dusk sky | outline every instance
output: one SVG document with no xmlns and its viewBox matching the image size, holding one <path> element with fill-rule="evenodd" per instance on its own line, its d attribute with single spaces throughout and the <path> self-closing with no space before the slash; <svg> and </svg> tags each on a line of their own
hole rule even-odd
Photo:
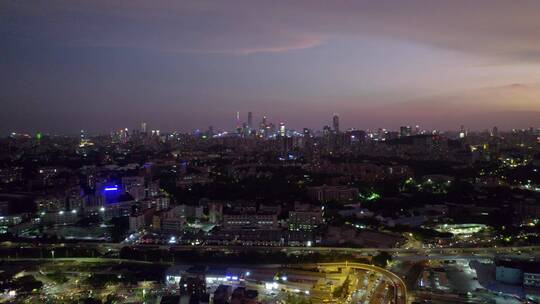
<svg viewBox="0 0 540 304">
<path fill-rule="evenodd" d="M 540 127 L 540 1 L 455 0 L 331 1 L 326 0 L 292 1 L 200 1 L 161 0 L 91 1 L 66 0 L 58 1 L 0 0 L 0 131 L 74 133 L 81 129 L 97 132 L 104 132 L 123 127 L 133 128 L 145 120 L 152 129 L 187 131 L 196 128 L 234 129 L 236 110 L 245 118 L 251 110 L 257 123 L 265 113 L 274 123 L 285 122 L 292 128 L 318 128 L 331 123 L 332 113 L 339 113 L 343 128 L 396 128 L 402 125 L 420 125 L 426 128 L 457 129 L 462 124 L 471 129 Z"/>
</svg>

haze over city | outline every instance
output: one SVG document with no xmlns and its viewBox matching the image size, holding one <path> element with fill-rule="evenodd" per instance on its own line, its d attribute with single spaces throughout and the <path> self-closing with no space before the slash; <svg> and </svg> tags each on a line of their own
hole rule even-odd
<svg viewBox="0 0 540 304">
<path fill-rule="evenodd" d="M 490 129 L 496 125 L 501 129 L 526 128 L 540 125 L 540 22 L 538 1 L 408 1 L 69 1 L 2 1 L 0 12 L 0 73 L 1 133 L 16 132 L 74 133 L 81 129 L 97 133 L 125 127 L 135 127 L 143 120 L 162 130 L 189 130 L 209 127 L 228 130 L 235 128 L 235 114 L 239 110 L 244 117 L 251 110 L 258 122 L 264 114 L 276 122 L 285 122 L 293 128 L 321 128 L 333 113 L 340 113 L 343 128 L 397 128 L 402 125 L 420 125 L 428 129 L 456 129 L 463 124 L 469 129 Z"/>
</svg>

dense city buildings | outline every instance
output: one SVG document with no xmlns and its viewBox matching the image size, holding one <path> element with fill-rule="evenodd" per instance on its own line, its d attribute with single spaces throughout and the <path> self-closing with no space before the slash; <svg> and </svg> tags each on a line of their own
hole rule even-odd
<svg viewBox="0 0 540 304">
<path fill-rule="evenodd" d="M 34 1 L 0 1 L 0 304 L 511 304 L 540 304 L 540 1 L 465 0 L 349 1 L 307 0 L 283 1 L 208 0 L 146 1 L 84 0 Z"/>
<path fill-rule="evenodd" d="M 341 262 L 340 254 L 325 255 L 325 248 L 340 251 L 360 250 L 350 258 L 374 263 L 373 250 L 403 250 L 403 254 L 469 248 L 536 248 L 540 240 L 538 227 L 540 215 L 540 129 L 476 132 L 459 130 L 446 132 L 403 127 L 397 132 L 384 129 L 368 130 L 340 130 L 339 116 L 333 115 L 331 128 L 294 130 L 281 122 L 276 129 L 266 115 L 257 129 L 253 125 L 253 115 L 250 111 L 245 123 L 240 120 L 235 131 L 214 131 L 189 133 L 148 131 L 146 122 L 137 129 L 124 128 L 107 135 L 92 135 L 82 131 L 79 137 L 14 133 L 1 139 L 0 198 L 0 232 L 5 244 L 44 244 L 37 254 L 42 257 L 66 258 L 88 253 L 45 248 L 49 246 L 81 246 L 88 249 L 108 243 L 110 256 L 137 261 L 169 261 L 184 252 L 194 251 L 193 261 L 215 263 L 212 254 L 229 261 L 245 254 L 247 264 L 299 259 Z M 264 290 L 250 289 L 246 273 L 194 269 L 179 275 L 171 290 L 161 292 L 163 303 L 188 300 L 192 303 L 259 303 Z M 513 250 L 503 255 L 494 254 L 491 264 L 476 262 L 470 265 L 479 272 L 493 273 L 492 281 L 517 287 L 529 298 L 534 297 L 538 279 L 536 262 L 512 257 Z M 341 299 L 337 291 L 323 284 L 322 273 L 306 273 L 300 289 L 311 293 L 301 296 L 315 303 Z M 421 290 L 440 287 L 427 284 L 437 266 L 422 264 L 423 272 L 410 272 L 420 276 Z M 260 262 L 248 256 L 264 248 L 297 252 L 282 258 L 274 252 Z M 293 289 L 293 270 L 288 270 L 288 283 L 265 279 L 270 295 L 278 283 Z M 28 254 L 9 246 L 2 249 L 8 257 Z M 349 272 L 336 284 L 347 284 Z M 213 247 L 202 256 L 198 250 Z M 401 251 L 395 251 L 395 258 L 399 258 Z M 324 255 L 317 260 L 313 254 Z"/>
</svg>

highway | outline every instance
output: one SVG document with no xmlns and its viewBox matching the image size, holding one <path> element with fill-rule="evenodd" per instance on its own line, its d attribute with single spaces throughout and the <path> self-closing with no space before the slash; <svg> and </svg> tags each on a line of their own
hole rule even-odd
<svg viewBox="0 0 540 304">
<path fill-rule="evenodd" d="M 415 249 L 393 248 L 353 248 L 331 247 L 265 247 L 233 246 L 207 246 L 201 245 L 197 246 L 179 245 L 147 245 L 139 244 L 133 245 L 110 243 L 71 243 L 49 244 L 15 243 L 4 242 L 0 244 L 0 248 L 16 250 L 20 248 L 40 248 L 51 252 L 58 248 L 76 248 L 93 249 L 102 252 L 117 252 L 122 248 L 127 246 L 141 250 L 161 250 L 165 252 L 197 251 L 201 252 L 216 251 L 231 253 L 258 251 L 267 252 L 271 251 L 293 253 L 324 253 L 331 254 L 336 253 L 372 256 L 384 251 L 394 254 L 394 259 L 411 260 L 440 259 L 463 258 L 479 258 L 492 257 L 498 254 L 510 254 L 536 256 L 540 250 L 540 246 L 511 247 L 463 248 L 437 248 Z M 326 268 L 346 268 L 376 272 L 380 274 L 390 283 L 393 288 L 388 294 L 393 298 L 391 303 L 406 304 L 408 300 L 407 287 L 401 278 L 388 270 L 367 264 L 342 262 L 336 263 L 301 264 L 294 266 Z M 16 258 L 13 254 L 9 257 L 0 257 L 0 259 L 12 261 L 21 260 L 31 260 L 97 262 L 156 263 L 139 260 L 124 259 L 116 258 L 118 255 L 106 257 L 63 257 L 43 256 L 39 258 Z M 164 264 L 174 264 L 173 260 L 166 262 L 156 262 Z"/>
<path fill-rule="evenodd" d="M 330 253 L 332 252 L 374 255 L 380 252 L 385 252 L 405 255 L 409 254 L 418 255 L 437 255 L 437 254 L 445 256 L 457 255 L 461 256 L 466 255 L 474 255 L 483 254 L 487 255 L 500 254 L 515 254 L 519 252 L 526 254 L 535 254 L 540 251 L 540 246 L 506 247 L 497 247 L 437 248 L 365 248 L 339 247 L 295 247 L 261 246 L 217 246 L 213 245 L 209 246 L 205 245 L 157 245 L 135 244 L 113 243 L 95 243 L 91 242 L 69 243 L 44 244 L 26 243 L 15 243 L 5 242 L 0 244 L 0 248 L 39 248 L 52 249 L 61 247 L 64 248 L 82 248 L 102 250 L 104 249 L 119 250 L 124 247 L 130 247 L 139 249 L 177 251 L 190 251 L 194 250 L 209 251 L 223 251 L 232 252 L 267 251 L 307 252 Z"/>
<path fill-rule="evenodd" d="M 387 281 L 391 283 L 394 289 L 393 292 L 394 298 L 392 303 L 399 304 L 407 304 L 407 289 L 403 280 L 395 274 L 383 268 L 368 264 L 343 262 L 341 263 L 327 263 L 305 264 L 281 265 L 279 266 L 287 268 L 292 266 L 297 267 L 316 268 L 321 269 L 336 268 L 367 271 L 378 273 L 384 277 Z M 137 263 L 154 264 L 150 262 L 136 261 L 123 259 L 107 258 L 55 258 L 50 257 L 46 258 L 14 258 L 4 259 L 2 260 L 15 261 L 34 261 L 75 262 L 101 263 L 114 262 Z M 166 265 L 171 263 L 162 263 Z"/>
<path fill-rule="evenodd" d="M 347 262 L 343 263 L 321 263 L 313 264 L 311 265 L 320 268 L 346 268 L 358 270 L 370 271 L 378 273 L 385 277 L 389 282 L 391 282 L 394 288 L 394 299 L 393 303 L 398 304 L 407 304 L 407 297 L 408 297 L 406 285 L 404 281 L 400 277 L 393 273 L 383 268 L 368 264 L 358 263 L 352 263 Z M 304 266 L 312 266 L 308 264 Z"/>
</svg>

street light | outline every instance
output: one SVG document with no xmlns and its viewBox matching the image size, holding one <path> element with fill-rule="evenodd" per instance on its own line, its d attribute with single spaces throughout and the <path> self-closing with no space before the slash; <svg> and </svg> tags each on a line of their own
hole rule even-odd
<svg viewBox="0 0 540 304">
<path fill-rule="evenodd" d="M 54 261 L 55 255 L 55 251 L 53 250 L 51 252 L 52 258 Z"/>
</svg>

